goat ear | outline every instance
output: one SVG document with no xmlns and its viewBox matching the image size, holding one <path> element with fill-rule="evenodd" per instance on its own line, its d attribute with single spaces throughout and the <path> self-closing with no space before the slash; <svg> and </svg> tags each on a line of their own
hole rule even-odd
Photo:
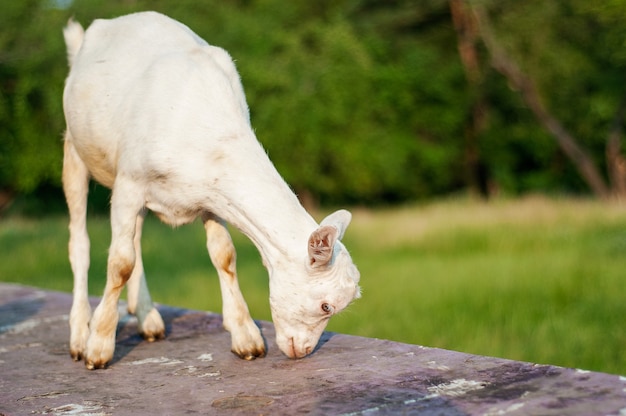
<svg viewBox="0 0 626 416">
<path fill-rule="evenodd" d="M 327 216 L 321 223 L 320 226 L 333 226 L 338 229 L 338 234 L 337 239 L 341 240 L 342 239 L 346 229 L 350 223 L 352 216 L 350 212 L 346 210 L 339 210 Z"/>
<path fill-rule="evenodd" d="M 315 269 L 323 267 L 329 264 L 332 259 L 333 253 L 333 248 L 338 236 L 339 232 L 336 227 L 328 225 L 323 225 L 313 232 L 310 237 L 308 242 L 309 266 Z"/>
<path fill-rule="evenodd" d="M 310 267 L 315 268 L 323 267 L 331 263 L 336 241 L 342 238 L 347 227 L 351 220 L 351 215 L 349 211 L 343 210 L 339 210 L 328 216 L 322 221 L 319 228 L 311 234 L 308 244 L 309 263 Z"/>
</svg>

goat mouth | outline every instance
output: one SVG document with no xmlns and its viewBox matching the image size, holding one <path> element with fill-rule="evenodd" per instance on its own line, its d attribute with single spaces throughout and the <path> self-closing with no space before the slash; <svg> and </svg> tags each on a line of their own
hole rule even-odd
<svg viewBox="0 0 626 416">
<path fill-rule="evenodd" d="M 288 341 L 288 349 L 287 354 L 290 358 L 295 359 L 299 359 L 303 358 L 307 356 L 312 352 L 312 348 L 310 347 L 306 347 L 302 350 L 297 349 L 295 345 L 295 341 L 293 337 L 291 337 Z"/>
</svg>

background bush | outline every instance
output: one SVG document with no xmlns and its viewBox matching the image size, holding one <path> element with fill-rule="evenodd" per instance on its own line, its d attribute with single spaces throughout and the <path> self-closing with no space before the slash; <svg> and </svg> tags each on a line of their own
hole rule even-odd
<svg viewBox="0 0 626 416">
<path fill-rule="evenodd" d="M 457 39 L 450 13 L 451 0 L 351 0 L 300 2 L 276 0 L 106 0 L 8 0 L 0 5 L 0 190 L 5 200 L 31 194 L 38 198 L 54 195 L 59 198 L 63 121 L 61 98 L 67 67 L 61 29 L 71 15 L 87 26 L 96 18 L 109 18 L 140 10 L 155 9 L 184 22 L 205 39 L 228 50 L 238 65 L 246 91 L 256 132 L 281 173 L 299 194 L 314 202 L 375 204 L 421 199 L 467 190 L 516 195 L 528 192 L 588 193 L 588 188 L 573 166 L 504 77 L 491 69 L 487 52 L 477 43 L 482 79 L 478 89 L 467 81 L 457 48 Z M 606 170 L 604 158 L 607 134 L 626 94 L 623 75 L 626 71 L 626 0 L 615 0 L 594 4 L 582 0 L 528 1 L 524 2 L 487 0 L 476 3 L 488 9 L 498 40 L 539 87 L 543 101 L 590 154 L 602 173 Z M 485 102 L 486 124 L 478 133 L 476 144 L 467 141 L 477 92 Z"/>
</svg>

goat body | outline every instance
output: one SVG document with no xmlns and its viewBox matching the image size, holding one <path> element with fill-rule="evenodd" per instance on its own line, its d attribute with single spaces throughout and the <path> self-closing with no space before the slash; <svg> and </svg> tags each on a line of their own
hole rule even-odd
<svg viewBox="0 0 626 416">
<path fill-rule="evenodd" d="M 165 336 L 165 326 L 150 297 L 141 260 L 141 230 L 146 211 L 151 210 L 164 222 L 176 226 L 201 218 L 207 234 L 207 250 L 218 272 L 223 302 L 224 327 L 231 332 L 232 351 L 246 360 L 265 355 L 265 342 L 251 317 L 238 285 L 235 264 L 236 254 L 225 223 L 232 224 L 250 238 L 259 250 L 270 277 L 270 304 L 279 348 L 290 358 L 301 358 L 313 351 L 331 315 L 344 309 L 359 293 L 359 274 L 341 240 L 351 216 L 347 210 L 336 211 L 318 225 L 302 206 L 272 164 L 253 133 L 243 89 L 234 64 L 225 50 L 208 44 L 186 26 L 156 12 L 143 12 L 108 20 L 96 20 L 86 31 L 71 19 L 64 31 L 70 67 L 63 98 L 66 125 L 63 172 L 63 184 L 70 215 L 69 257 L 74 277 L 74 295 L 70 318 L 70 353 L 75 360 L 83 358 L 88 369 L 105 367 L 113 356 L 120 292 L 128 281 L 128 310 L 137 315 L 140 333 L 150 341 Z M 90 177 L 111 189 L 111 240 L 107 268 L 107 282 L 102 299 L 92 315 L 87 296 L 87 274 L 89 266 L 89 240 L 86 228 L 86 203 Z"/>
</svg>

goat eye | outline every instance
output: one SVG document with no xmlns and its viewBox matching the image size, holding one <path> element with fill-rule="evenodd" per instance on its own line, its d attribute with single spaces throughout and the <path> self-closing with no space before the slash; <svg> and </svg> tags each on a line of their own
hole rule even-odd
<svg viewBox="0 0 626 416">
<path fill-rule="evenodd" d="M 322 311 L 325 313 L 329 314 L 333 313 L 334 309 L 329 303 L 323 303 L 321 306 Z"/>
</svg>

